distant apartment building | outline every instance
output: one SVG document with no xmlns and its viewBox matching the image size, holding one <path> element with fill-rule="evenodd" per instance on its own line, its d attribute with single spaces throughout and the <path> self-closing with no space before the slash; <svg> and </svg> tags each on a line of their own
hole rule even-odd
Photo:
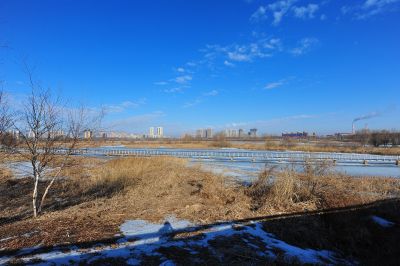
<svg viewBox="0 0 400 266">
<path fill-rule="evenodd" d="M 205 139 L 208 138 L 212 138 L 213 136 L 213 130 L 210 128 L 206 128 L 208 129 L 200 129 L 196 130 L 196 138 L 201 138 Z"/>
<path fill-rule="evenodd" d="M 255 128 L 251 129 L 250 128 L 249 134 L 248 132 L 249 137 L 257 137 L 257 129 Z"/>
<path fill-rule="evenodd" d="M 289 133 L 282 133 L 282 137 L 285 138 L 306 138 L 308 137 L 308 133 L 306 132 L 293 132 Z"/>
<path fill-rule="evenodd" d="M 244 138 L 245 137 L 245 133 L 243 129 L 239 129 L 238 132 L 238 137 L 240 138 Z"/>
<path fill-rule="evenodd" d="M 27 134 L 27 138 L 32 139 L 33 137 L 34 139 L 36 135 L 35 132 L 34 133 L 31 129 Z"/>
<path fill-rule="evenodd" d="M 206 131 L 206 138 L 212 138 L 213 136 L 213 130 L 211 128 L 207 128 Z"/>
<path fill-rule="evenodd" d="M 163 138 L 164 136 L 164 134 L 163 127 L 157 127 L 157 132 L 155 133 L 157 133 L 156 137 L 159 138 Z"/>
<path fill-rule="evenodd" d="M 197 130 L 196 131 L 196 135 L 195 133 L 196 138 L 205 138 L 205 133 L 203 129 L 199 129 Z"/>
<path fill-rule="evenodd" d="M 149 136 L 150 138 L 154 138 L 155 136 L 155 132 L 154 127 L 150 127 L 149 130 Z"/>
<path fill-rule="evenodd" d="M 235 129 L 225 129 L 224 133 L 225 137 L 230 138 L 234 138 L 238 137 L 238 131 Z"/>
<path fill-rule="evenodd" d="M 88 129 L 84 131 L 84 139 L 92 139 L 93 137 L 93 131 L 92 131 Z"/>
<path fill-rule="evenodd" d="M 53 131 L 49 132 L 50 138 L 61 138 L 65 136 L 64 131 L 62 130 L 56 130 L 58 131 Z"/>
<path fill-rule="evenodd" d="M 149 129 L 149 133 L 148 137 L 151 138 L 163 138 L 164 136 L 164 131 L 163 127 L 150 127 Z"/>
<path fill-rule="evenodd" d="M 19 139 L 20 137 L 20 132 L 17 130 L 9 130 L 8 133 L 9 134 L 15 139 Z"/>
</svg>

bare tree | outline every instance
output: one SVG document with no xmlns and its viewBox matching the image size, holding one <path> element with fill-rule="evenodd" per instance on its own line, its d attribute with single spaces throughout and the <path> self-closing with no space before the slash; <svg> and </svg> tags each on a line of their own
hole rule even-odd
<svg viewBox="0 0 400 266">
<path fill-rule="evenodd" d="M 2 87 L 0 87 L 0 144 L 2 152 L 2 160 L 4 156 L 9 150 L 8 148 L 14 145 L 15 143 L 15 139 L 14 132 L 10 132 L 11 127 L 13 122 L 13 115 L 12 113 L 5 94 Z"/>
<path fill-rule="evenodd" d="M 20 132 L 20 144 L 16 150 L 17 152 L 31 163 L 34 182 L 32 197 L 33 215 L 36 218 L 42 211 L 44 203 L 50 189 L 67 165 L 70 158 L 82 134 L 84 129 L 96 127 L 100 120 L 97 116 L 93 118 L 88 110 L 82 107 L 78 108 L 70 108 L 66 107 L 59 97 L 54 97 L 51 93 L 49 89 L 45 89 L 33 80 L 31 75 L 29 75 L 31 90 L 31 94 L 26 101 L 24 109 L 20 113 L 18 118 L 14 124 L 14 128 Z M 39 182 L 47 182 L 42 193 L 39 193 Z M 51 176 L 46 176 L 50 167 L 57 169 L 56 173 L 53 172 Z"/>
</svg>

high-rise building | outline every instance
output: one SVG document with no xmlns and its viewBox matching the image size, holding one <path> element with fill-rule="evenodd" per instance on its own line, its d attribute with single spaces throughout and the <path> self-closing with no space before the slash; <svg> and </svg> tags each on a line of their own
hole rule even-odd
<svg viewBox="0 0 400 266">
<path fill-rule="evenodd" d="M 238 137 L 241 138 L 245 137 L 245 134 L 243 129 L 239 129 L 238 133 Z"/>
<path fill-rule="evenodd" d="M 163 138 L 164 134 L 163 133 L 163 127 L 157 127 L 157 131 L 156 134 L 157 132 L 156 137 L 159 138 Z"/>
<path fill-rule="evenodd" d="M 150 138 L 154 138 L 155 136 L 154 131 L 154 127 L 150 127 L 149 130 L 149 136 Z"/>
<path fill-rule="evenodd" d="M 257 129 L 255 128 L 251 129 L 250 128 L 249 135 L 251 137 L 257 137 Z"/>
<path fill-rule="evenodd" d="M 199 129 L 197 130 L 196 131 L 196 138 L 203 138 L 203 134 L 204 130 L 203 129 Z"/>
<path fill-rule="evenodd" d="M 207 128 L 205 131 L 205 138 L 212 138 L 213 137 L 213 133 L 211 128 Z"/>
<path fill-rule="evenodd" d="M 93 132 L 90 130 L 88 129 L 84 131 L 84 139 L 92 139 L 93 135 Z"/>
<path fill-rule="evenodd" d="M 213 136 L 213 132 L 211 128 L 206 128 L 208 129 L 200 129 L 196 130 L 196 135 L 195 133 L 196 138 L 212 138 Z"/>
<path fill-rule="evenodd" d="M 225 129 L 224 135 L 226 136 L 224 137 L 233 138 L 237 137 L 237 130 L 233 129 Z"/>
</svg>

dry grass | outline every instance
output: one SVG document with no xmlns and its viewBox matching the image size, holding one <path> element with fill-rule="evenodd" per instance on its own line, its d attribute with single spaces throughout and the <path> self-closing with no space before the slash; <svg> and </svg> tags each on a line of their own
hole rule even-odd
<svg viewBox="0 0 400 266">
<path fill-rule="evenodd" d="M 114 159 L 106 161 L 86 158 L 76 158 L 62 175 L 70 178 L 56 182 L 44 209 L 45 213 L 38 219 L 30 218 L 30 198 L 31 180 L 13 180 L 6 176 L 2 177 L 0 184 L 1 217 L 0 238 L 5 238 L 11 235 L 20 235 L 33 231 L 39 231 L 37 235 L 28 239 L 18 238 L 0 243 L 0 248 L 33 246 L 42 243 L 49 245 L 67 242 L 71 243 L 99 239 L 105 236 L 112 236 L 118 233 L 118 226 L 127 219 L 143 219 L 159 223 L 166 215 L 174 215 L 181 219 L 187 219 L 196 223 L 206 224 L 223 220 L 232 220 L 308 210 L 307 211 L 360 204 L 395 196 L 400 196 L 400 180 L 394 179 L 354 178 L 332 174 L 323 170 L 325 166 L 304 166 L 308 169 L 303 175 L 290 170 L 277 172 L 272 169 L 266 169 L 255 183 L 249 187 L 244 187 L 222 176 L 203 171 L 199 168 L 187 167 L 185 160 L 167 157 L 147 158 L 131 158 Z"/>
<path fill-rule="evenodd" d="M 400 180 L 393 178 L 365 177 L 361 178 L 345 176 L 331 171 L 331 164 L 327 162 L 304 162 L 304 173 L 298 173 L 289 167 L 282 171 L 278 172 L 273 168 L 267 168 L 261 172 L 258 178 L 245 192 L 251 199 L 252 205 L 252 210 L 259 212 L 269 211 L 278 212 L 287 212 L 305 210 L 310 211 L 349 206 L 353 205 L 362 204 L 376 200 L 394 197 L 400 197 Z"/>
</svg>

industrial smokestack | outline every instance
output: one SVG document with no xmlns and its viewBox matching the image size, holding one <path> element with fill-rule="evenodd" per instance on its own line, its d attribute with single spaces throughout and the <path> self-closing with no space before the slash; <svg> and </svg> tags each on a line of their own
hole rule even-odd
<svg viewBox="0 0 400 266">
<path fill-rule="evenodd" d="M 352 133 L 354 136 L 355 132 L 355 124 L 353 123 L 355 123 L 353 120 L 352 127 Z"/>
<path fill-rule="evenodd" d="M 376 112 L 372 112 L 372 113 L 359 117 L 355 118 L 352 123 L 352 134 L 355 134 L 355 123 L 359 121 L 364 120 L 370 119 L 381 115 L 381 113 Z"/>
</svg>

